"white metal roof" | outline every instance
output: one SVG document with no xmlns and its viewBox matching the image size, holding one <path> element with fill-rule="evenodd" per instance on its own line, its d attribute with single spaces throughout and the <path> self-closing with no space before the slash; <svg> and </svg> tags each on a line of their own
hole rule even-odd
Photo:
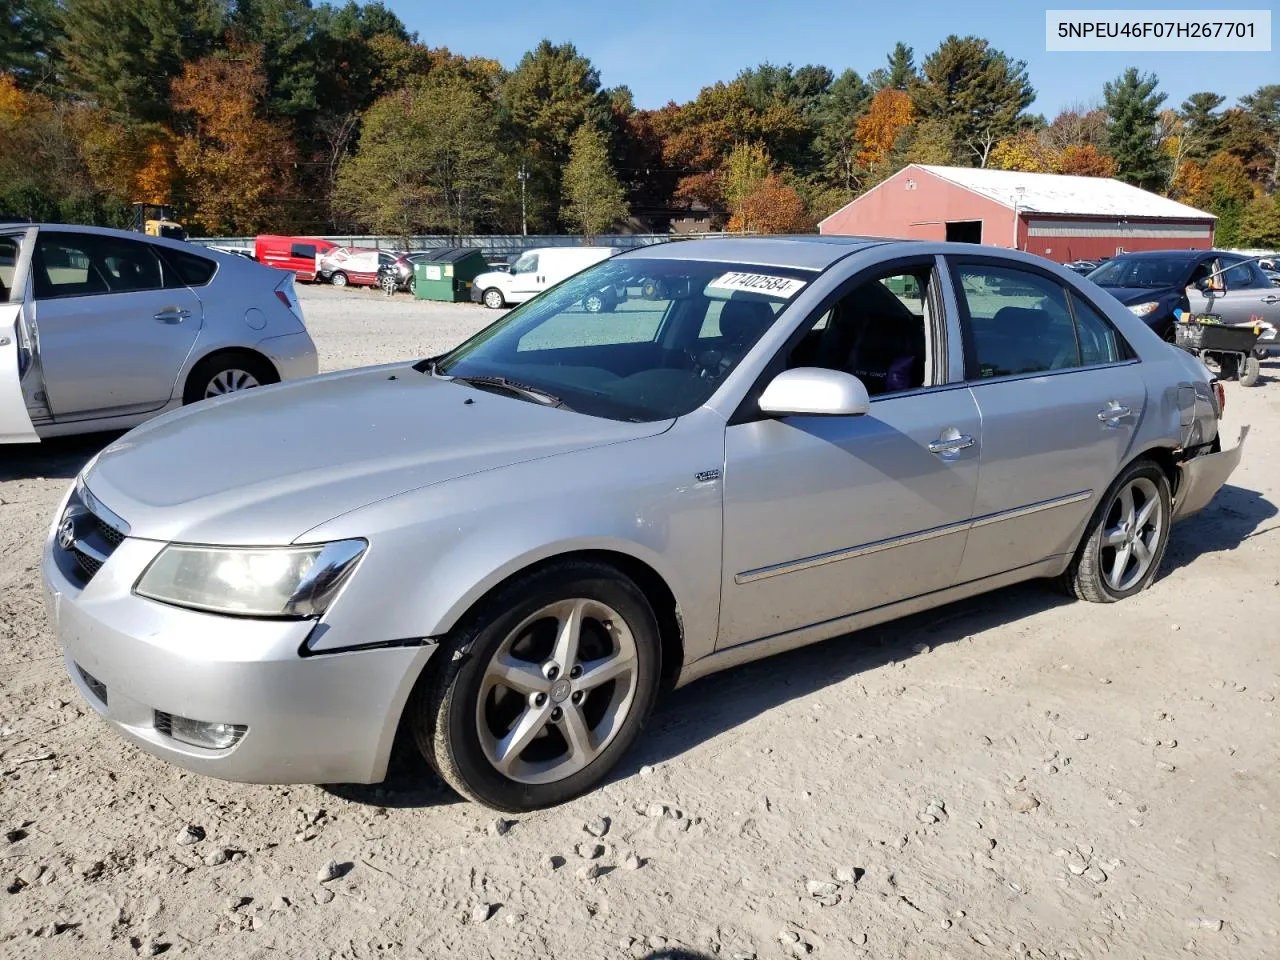
<svg viewBox="0 0 1280 960">
<path fill-rule="evenodd" d="M 1092 216 L 1166 218 L 1214 220 L 1214 215 L 1114 179 L 1014 171 L 923 165 L 913 165 L 933 175 L 987 197 L 1012 209 L 1016 203 L 1020 212 Z"/>
</svg>

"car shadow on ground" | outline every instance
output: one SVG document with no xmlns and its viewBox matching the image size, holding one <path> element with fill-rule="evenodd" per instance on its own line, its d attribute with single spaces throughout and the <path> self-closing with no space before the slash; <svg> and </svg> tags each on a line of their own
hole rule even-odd
<svg viewBox="0 0 1280 960">
<path fill-rule="evenodd" d="M 92 457 L 122 434 L 117 431 L 49 439 L 35 444 L 17 444 L 0 447 L 0 481 L 45 478 L 73 479 Z"/>
<path fill-rule="evenodd" d="M 1066 608 L 1075 603 L 1045 581 L 1031 581 L 737 667 L 661 696 L 654 714 L 636 746 L 609 775 L 610 782 L 635 775 L 642 766 L 657 764 L 675 757 L 770 710 L 861 673 L 913 656 L 921 643 L 934 649 L 1059 607 Z M 1225 485 L 1208 508 L 1174 527 L 1160 577 L 1168 577 L 1207 553 L 1230 550 L 1252 537 L 1280 528 L 1280 523 L 1264 526 L 1280 512 L 1257 491 Z M 464 801 L 429 770 L 408 738 L 402 734 L 395 745 L 387 779 L 379 785 L 328 785 L 325 790 L 351 802 L 398 808 L 445 806 Z"/>
</svg>

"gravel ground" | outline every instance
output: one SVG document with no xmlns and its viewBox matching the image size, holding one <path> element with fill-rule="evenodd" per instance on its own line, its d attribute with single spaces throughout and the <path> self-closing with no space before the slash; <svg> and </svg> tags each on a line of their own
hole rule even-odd
<svg viewBox="0 0 1280 960">
<path fill-rule="evenodd" d="M 1280 955 L 1280 741 L 1275 696 L 1280 690 L 1275 624 L 1280 620 L 1280 382 L 1252 390 L 1228 386 L 1228 422 L 1255 424 L 1243 465 L 1209 509 L 1176 529 L 1161 579 L 1141 597 L 1113 607 L 1068 602 L 1038 584 L 1026 585 L 719 675 L 665 697 L 644 738 L 603 789 L 557 809 L 506 820 L 459 800 L 405 756 L 381 787 L 266 787 L 225 783 L 184 773 L 123 744 L 76 696 L 47 628 L 38 581 L 38 549 L 58 497 L 83 462 L 109 438 L 93 437 L 0 453 L 0 947 L 0 957 L 389 957 L 630 957 L 634 956 L 797 957 L 1271 958 Z M 433 353 L 496 317 L 472 305 L 430 305 L 358 291 L 303 288 L 304 305 L 326 369 Z"/>
</svg>

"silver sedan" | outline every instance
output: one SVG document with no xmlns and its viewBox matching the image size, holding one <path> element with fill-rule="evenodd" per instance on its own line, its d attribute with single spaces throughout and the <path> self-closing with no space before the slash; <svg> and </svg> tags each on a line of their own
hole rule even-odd
<svg viewBox="0 0 1280 960">
<path fill-rule="evenodd" d="M 305 328 L 291 276 L 238 257 L 179 242 L 115 230 L 63 225 L 0 225 L 0 442 L 28 442 L 59 435 L 128 428 L 171 408 L 269 383 L 316 374 L 318 366 L 315 348 Z"/>
<path fill-rule="evenodd" d="M 1240 445 L 1225 451 L 1217 433 L 1224 395 L 1197 360 L 1163 342 L 1127 310 L 1069 271 L 1027 255 L 977 246 L 815 238 L 705 240 L 645 248 L 596 265 L 520 307 L 448 354 L 420 361 L 349 371 L 219 399 L 157 418 L 106 449 L 83 471 L 53 519 L 43 561 L 52 614 L 71 678 L 85 699 L 123 735 L 158 756 L 211 776 L 262 782 L 380 781 L 400 729 L 458 792 L 501 810 L 556 804 L 597 784 L 638 736 L 663 680 L 682 685 L 714 671 L 1023 580 L 1049 577 L 1085 601 L 1117 602 L 1146 589 L 1158 572 L 1174 520 L 1206 505 L 1239 461 Z M 611 313 L 589 312 L 583 302 L 606 286 L 625 296 Z"/>
</svg>

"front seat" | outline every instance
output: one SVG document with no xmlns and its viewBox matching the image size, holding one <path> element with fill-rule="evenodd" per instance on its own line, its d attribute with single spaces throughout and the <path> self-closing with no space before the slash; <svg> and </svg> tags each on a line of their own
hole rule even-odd
<svg viewBox="0 0 1280 960">
<path fill-rule="evenodd" d="M 703 357 L 708 358 L 714 353 L 714 363 L 704 363 L 704 367 L 715 367 L 721 376 L 739 362 L 774 321 L 774 314 L 768 303 L 758 300 L 726 300 L 721 310 L 718 320 L 720 335 L 711 351 L 704 352 Z"/>
<path fill-rule="evenodd" d="M 914 315 L 891 291 L 878 281 L 870 281 L 845 299 L 841 316 L 833 316 L 828 328 L 832 340 L 827 355 L 836 358 L 832 366 L 857 376 L 865 385 L 870 395 L 915 388 L 924 385 L 925 340 L 922 320 Z"/>
</svg>

